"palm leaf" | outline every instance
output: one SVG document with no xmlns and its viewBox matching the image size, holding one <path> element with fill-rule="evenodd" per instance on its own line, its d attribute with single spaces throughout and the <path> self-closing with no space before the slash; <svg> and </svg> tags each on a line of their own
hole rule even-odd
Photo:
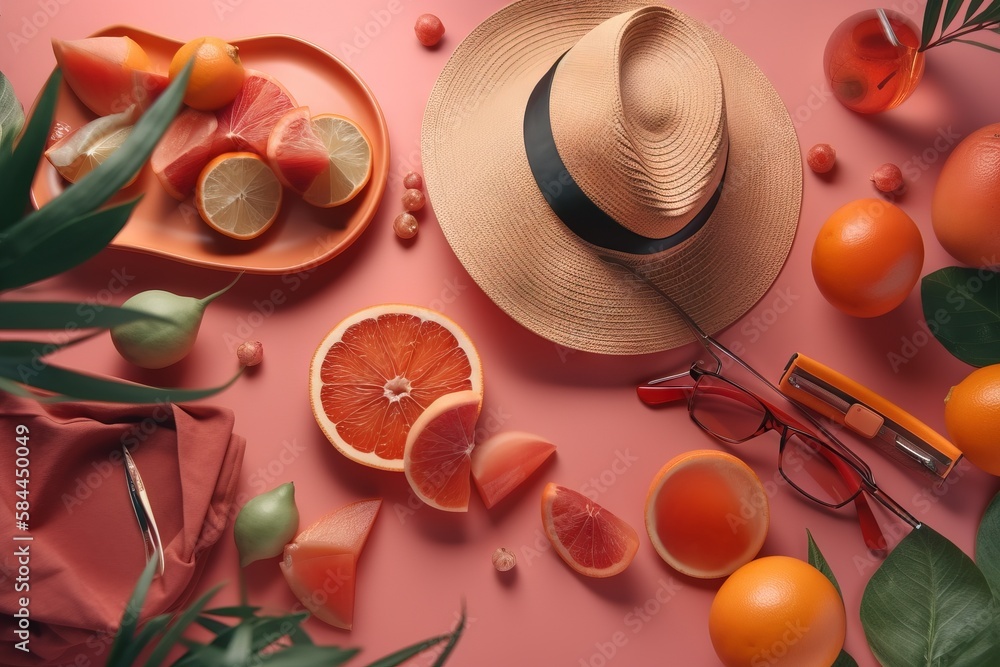
<svg viewBox="0 0 1000 667">
<path fill-rule="evenodd" d="M 963 27 L 971 25 L 972 21 L 970 20 L 981 6 L 985 0 L 971 0 L 967 9 L 963 22 Z"/>
<path fill-rule="evenodd" d="M 80 264 L 97 254 L 109 244 L 125 225 L 139 201 L 136 197 L 130 201 L 113 207 L 91 212 L 72 219 L 54 221 L 29 238 L 22 234 L 14 237 L 0 247 L 0 291 L 26 285 L 59 274 Z"/>
<path fill-rule="evenodd" d="M 29 122 L 11 154 L 0 156 L 0 202 L 4 202 L 0 209 L 0 231 L 7 229 L 20 220 L 28 208 L 30 199 L 30 188 L 39 159 L 43 152 L 48 137 L 61 80 L 61 73 L 57 68 L 48 79 Z"/>
<path fill-rule="evenodd" d="M 174 648 L 183 634 L 198 617 L 202 610 L 222 586 L 221 584 L 214 587 L 204 594 L 182 613 L 164 634 L 145 662 L 145 667 L 158 667 Z"/>
<path fill-rule="evenodd" d="M 136 634 L 132 642 L 128 644 L 121 657 L 121 663 L 124 665 L 133 665 L 139 655 L 156 637 L 160 635 L 169 624 L 172 618 L 172 614 L 163 614 L 148 620 Z"/>
<path fill-rule="evenodd" d="M 131 667 L 131 662 L 122 662 L 124 657 L 133 641 L 142 607 L 158 566 L 158 559 L 150 559 L 147 563 L 125 608 L 119 628 L 108 655 L 106 667 Z"/>
<path fill-rule="evenodd" d="M 925 9 L 923 20 L 921 35 L 921 49 L 925 48 L 931 41 L 936 31 L 940 20 L 943 0 L 928 0 Z"/>
<path fill-rule="evenodd" d="M 0 160 L 4 159 L 11 154 L 15 139 L 22 129 L 25 117 L 22 106 L 17 98 L 7 77 L 0 71 Z"/>
<path fill-rule="evenodd" d="M 93 307 L 86 303 L 58 302 L 0 301 L 0 319 L 4 331 L 25 330 L 51 330 L 70 331 L 93 328 L 107 329 L 117 325 L 141 319 L 153 319 L 169 322 L 169 318 L 139 311 L 111 306 Z"/>
<path fill-rule="evenodd" d="M 396 667 L 413 657 L 442 643 L 451 638 L 451 633 L 448 633 L 419 642 L 399 650 L 376 661 L 366 667 Z"/>
<path fill-rule="evenodd" d="M 443 667 L 456 645 L 464 630 L 466 619 L 466 610 L 464 600 L 462 601 L 461 614 L 458 625 L 452 633 L 442 652 L 432 667 Z"/>
<path fill-rule="evenodd" d="M 946 30 L 958 13 L 965 0 L 948 0 L 945 7 L 942 25 L 942 30 Z"/>
</svg>

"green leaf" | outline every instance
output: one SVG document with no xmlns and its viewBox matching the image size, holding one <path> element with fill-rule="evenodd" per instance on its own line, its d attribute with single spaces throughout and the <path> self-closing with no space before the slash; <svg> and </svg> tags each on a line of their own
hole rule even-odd
<svg viewBox="0 0 1000 667">
<path fill-rule="evenodd" d="M 466 619 L 466 612 L 465 603 L 463 599 L 461 610 L 461 615 L 457 626 L 453 632 L 437 660 L 433 663 L 432 667 L 443 667 L 456 645 L 464 630 Z"/>
<path fill-rule="evenodd" d="M 195 622 L 216 635 L 228 631 L 231 626 L 224 623 L 213 618 L 206 616 L 204 610 Z"/>
<path fill-rule="evenodd" d="M 971 0 L 968 7 L 964 18 L 962 28 L 972 24 L 970 20 L 974 16 L 976 12 L 985 0 Z"/>
<path fill-rule="evenodd" d="M 241 618 L 253 618 L 261 608 L 256 606 L 232 606 L 230 607 L 223 607 L 210 609 L 203 611 L 203 615 Z"/>
<path fill-rule="evenodd" d="M 345 649 L 334 647 L 300 645 L 287 648 L 278 652 L 262 657 L 258 664 L 270 667 L 335 667 L 344 664 L 358 653 L 358 649 L 353 648 Z"/>
<path fill-rule="evenodd" d="M 107 329 L 117 325 L 141 319 L 155 319 L 170 322 L 169 318 L 140 311 L 110 306 L 95 306 L 86 303 L 60 302 L 0 301 L 0 319 L 4 331 L 25 330 L 50 330 L 71 331 L 94 328 Z"/>
<path fill-rule="evenodd" d="M 959 42 L 975 46 L 995 52 L 1000 53 L 1000 48 L 990 45 L 972 40 L 962 39 L 954 39 L 953 42 Z"/>
<path fill-rule="evenodd" d="M 9 79 L 0 72 L 0 160 L 11 154 L 14 141 L 22 129 L 25 118 L 23 108 L 14 91 Z"/>
<path fill-rule="evenodd" d="M 122 659 L 129 646 L 133 641 L 142 607 L 158 566 L 158 559 L 149 559 L 134 589 L 131 597 L 127 604 L 118 630 L 108 655 L 106 667 L 131 667 L 131 662 L 124 662 Z"/>
<path fill-rule="evenodd" d="M 253 654 L 253 628 L 247 623 L 243 623 L 236 627 L 222 660 L 221 664 L 225 667 L 238 667 L 248 664 Z"/>
<path fill-rule="evenodd" d="M 78 337 L 63 343 L 56 343 L 33 340 L 10 340 L 0 341 L 0 359 L 20 362 L 33 360 L 67 347 L 86 341 L 102 332 L 94 332 L 94 333 Z"/>
<path fill-rule="evenodd" d="M 921 293 L 923 312 L 931 331 L 937 339 L 949 352 L 961 360 L 974 366 L 984 366 L 1000 362 L 1000 281 L 996 272 L 980 269 L 960 267 L 946 267 L 925 276 L 921 282 Z"/>
<path fill-rule="evenodd" d="M 977 534 L 975 555 L 977 563 L 991 587 L 996 598 L 1000 601 L 1000 493 L 993 498 L 981 521 Z"/>
<path fill-rule="evenodd" d="M 923 19 L 921 35 L 921 48 L 927 46 L 932 40 L 937 28 L 941 14 L 943 0 L 927 0 Z"/>
<path fill-rule="evenodd" d="M 0 202 L 4 202 L 0 209 L 0 232 L 9 228 L 23 217 L 30 204 L 30 188 L 39 161 L 42 157 L 49 134 L 61 79 L 61 73 L 57 68 L 47 81 L 26 128 L 10 156 L 0 157 Z M 74 211 L 73 216 L 77 215 L 80 211 Z"/>
<path fill-rule="evenodd" d="M 99 401 L 117 403 L 162 403 L 198 400 L 218 393 L 229 387 L 242 373 L 242 367 L 226 384 L 206 389 L 161 388 L 93 376 L 45 363 L 26 364 L 0 359 L 0 376 L 27 386 L 59 394 L 59 399 Z"/>
<path fill-rule="evenodd" d="M 831 582 L 837 591 L 838 595 L 843 598 L 842 592 L 838 582 L 831 568 L 813 538 L 810 531 L 807 529 L 808 562 L 825 575 Z"/>
<path fill-rule="evenodd" d="M 150 619 L 146 622 L 128 645 L 122 655 L 121 659 L 121 663 L 125 665 L 133 665 L 141 652 L 158 636 L 159 636 L 170 622 L 172 618 L 172 614 L 163 614 Z"/>
<path fill-rule="evenodd" d="M 419 642 L 399 650 L 372 663 L 367 667 L 396 667 L 404 663 L 411 658 L 450 639 L 452 633 L 449 633 Z"/>
<path fill-rule="evenodd" d="M 158 667 L 174 648 L 185 631 L 198 617 L 204 607 L 222 586 L 221 584 L 211 589 L 195 601 L 191 606 L 184 610 L 167 631 L 163 635 L 145 662 L 145 667 Z"/>
<path fill-rule="evenodd" d="M 942 31 L 947 29 L 958 13 L 965 0 L 948 0 L 945 7 L 942 25 Z"/>
<path fill-rule="evenodd" d="M 860 616 L 868 642 L 875 656 L 884 667 L 913 667 L 922 666 L 979 667 L 996 662 L 983 662 L 984 656 L 995 650 L 996 606 L 986 579 L 970 558 L 952 543 L 925 524 L 904 537 L 869 580 L 862 598 Z"/>
<path fill-rule="evenodd" d="M 10 229 L 8 238 L 17 237 L 19 244 L 30 243 L 31 239 L 43 235 L 48 227 L 69 219 L 75 219 L 97 209 L 127 183 L 143 166 L 180 107 L 192 64 L 190 61 L 181 73 L 143 114 L 122 146 L 106 159 L 103 163 L 41 208 L 28 215 Z"/>
<path fill-rule="evenodd" d="M 22 235 L 9 240 L 0 247 L 0 291 L 22 286 L 57 275 L 86 261 L 104 249 L 124 227 L 140 200 L 137 198 L 119 205 L 85 214 L 76 218 L 52 222 L 39 234 L 26 238 Z"/>
</svg>

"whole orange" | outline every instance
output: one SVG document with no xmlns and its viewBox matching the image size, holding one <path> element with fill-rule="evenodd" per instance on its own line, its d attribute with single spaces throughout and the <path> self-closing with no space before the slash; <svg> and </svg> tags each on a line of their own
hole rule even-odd
<svg viewBox="0 0 1000 667">
<path fill-rule="evenodd" d="M 819 230 L 812 252 L 812 272 L 817 286 L 827 301 L 846 314 L 858 317 L 875 317 L 885 314 L 900 305 L 907 297 L 918 279 L 923 262 L 924 251 L 920 232 L 911 218 L 900 208 L 881 199 L 867 198 L 848 203 L 833 213 Z"/>
<path fill-rule="evenodd" d="M 194 63 L 183 100 L 187 104 L 196 109 L 207 111 L 221 108 L 233 100 L 243 84 L 245 76 L 245 70 L 238 53 L 238 48 L 217 37 L 201 37 L 190 41 L 179 48 L 171 60 L 168 73 L 171 82 L 177 77 L 189 61 L 193 59 Z"/>
<path fill-rule="evenodd" d="M 984 127 L 970 134 L 958 144 L 943 166 L 935 188 L 931 210 L 933 229 L 941 245 L 958 261 L 972 266 L 993 267 L 1000 261 L 1000 122 Z"/>
<path fill-rule="evenodd" d="M 846 612 L 838 591 L 820 571 L 802 560 L 784 556 L 769 556 L 752 561 L 735 571 L 718 590 L 709 611 L 709 633 L 717 655 L 726 667 L 757 667 L 762 664 L 774 667 L 827 667 L 833 664 L 842 649 L 846 634 Z"/>
<path fill-rule="evenodd" d="M 1000 431 L 1000 363 L 975 370 L 957 385 L 952 387 L 945 399 L 945 423 L 950 439 L 969 461 L 988 473 L 1000 476 L 1000 440 L 997 435 Z"/>
</svg>

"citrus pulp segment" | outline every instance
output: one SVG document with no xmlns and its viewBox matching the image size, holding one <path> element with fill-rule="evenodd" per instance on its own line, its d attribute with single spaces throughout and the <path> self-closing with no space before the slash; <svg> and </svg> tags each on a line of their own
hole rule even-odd
<svg viewBox="0 0 1000 667">
<path fill-rule="evenodd" d="M 550 482 L 543 491 L 541 508 L 543 528 L 547 537 L 560 557 L 573 569 L 583 575 L 593 577 L 609 577 L 620 573 L 626 569 L 632 561 L 638 549 L 639 539 L 635 530 L 624 521 L 584 495 Z"/>
<path fill-rule="evenodd" d="M 304 199 L 311 204 L 320 207 L 331 207 L 343 204 L 354 198 L 369 181 L 372 171 L 372 154 L 370 142 L 362 129 L 350 119 L 332 114 L 321 114 L 312 118 L 312 129 L 327 149 L 328 165 L 303 194 Z"/>
<path fill-rule="evenodd" d="M 715 578 L 727 576 L 755 557 L 763 545 L 769 525 L 769 507 L 766 492 L 756 474 L 741 460 L 730 454 L 714 450 L 698 450 L 680 454 L 662 467 L 651 484 L 645 506 L 645 525 L 652 544 L 662 559 L 681 573 L 698 578 Z"/>
<path fill-rule="evenodd" d="M 521 484 L 556 451 L 556 446 L 540 437 L 529 433 L 513 431 L 508 431 L 495 434 L 484 442 L 478 443 L 472 451 L 472 475 L 477 489 L 487 508 L 491 508 Z"/>
<path fill-rule="evenodd" d="M 288 111 L 298 106 L 288 91 L 273 77 L 262 72 L 247 69 L 243 83 L 232 102 L 218 110 L 220 135 L 226 139 L 235 150 L 252 151 L 262 156 L 266 155 L 267 142 L 272 130 L 280 118 Z"/>
<path fill-rule="evenodd" d="M 330 442 L 348 458 L 371 467 L 403 471 L 403 457 L 408 431 L 417 418 L 438 396 L 471 389 L 482 396 L 483 376 L 479 356 L 467 335 L 455 322 L 438 312 L 412 305 L 388 304 L 368 308 L 346 318 L 326 335 L 315 352 L 310 366 L 310 397 L 312 409 L 317 422 Z"/>
<path fill-rule="evenodd" d="M 139 115 L 138 107 L 133 105 L 124 111 L 95 119 L 65 135 L 45 151 L 45 156 L 61 176 L 71 182 L 75 182 L 87 175 L 114 153 L 128 138 Z"/>
<path fill-rule="evenodd" d="M 471 452 L 474 446 L 475 427 L 483 396 L 477 391 L 467 390 L 443 395 L 430 404 L 418 417 L 409 430 L 405 446 L 403 459 L 405 476 L 416 495 L 428 505 L 446 511 L 467 511 L 470 493 Z"/>
<path fill-rule="evenodd" d="M 285 547 L 280 567 L 292 591 L 307 609 L 318 618 L 336 627 L 347 629 L 352 627 L 355 596 L 357 563 L 383 501 L 377 498 L 358 501 L 328 513 L 307 528 Z"/>
<path fill-rule="evenodd" d="M 67 84 L 85 106 L 99 116 L 122 112 L 134 103 L 145 110 L 168 85 L 168 78 L 165 74 L 154 72 L 148 55 L 137 42 L 126 36 L 106 36 L 67 41 L 52 39 L 53 49 L 57 63 Z"/>
<path fill-rule="evenodd" d="M 308 107 L 297 107 L 284 114 L 272 130 L 267 143 L 266 152 L 267 159 L 282 183 L 299 193 L 304 192 L 329 165 L 328 151 L 326 146 L 313 129 L 312 121 Z"/>
<path fill-rule="evenodd" d="M 217 135 L 218 123 L 215 114 L 190 108 L 184 108 L 170 125 L 152 153 L 150 166 L 163 188 L 175 199 L 183 200 L 193 191 L 200 174 L 209 161 L 218 155 L 219 143 Z"/>
</svg>

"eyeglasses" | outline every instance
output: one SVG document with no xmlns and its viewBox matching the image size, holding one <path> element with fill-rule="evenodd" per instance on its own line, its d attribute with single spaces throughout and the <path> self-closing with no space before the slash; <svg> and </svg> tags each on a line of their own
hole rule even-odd
<svg viewBox="0 0 1000 667">
<path fill-rule="evenodd" d="M 698 361 L 685 373 L 659 378 L 637 388 L 640 399 L 649 404 L 662 404 L 686 399 L 690 416 L 698 426 L 713 436 L 727 443 L 741 444 L 773 429 L 780 434 L 778 470 L 790 486 L 810 500 L 825 507 L 840 508 L 854 501 L 866 545 L 874 551 L 884 551 L 888 546 L 864 494 L 870 496 L 912 527 L 919 528 L 922 524 L 909 512 L 877 486 L 870 467 L 807 412 L 788 398 L 743 360 L 701 329 L 697 324 L 673 299 L 634 268 L 609 257 L 601 257 L 607 262 L 625 268 L 665 299 L 675 310 L 718 366 L 712 371 Z M 728 357 L 760 382 L 769 387 L 803 418 L 798 420 L 772 402 L 722 374 L 723 365 L 721 354 Z M 665 384 L 688 377 L 694 379 L 694 385 Z"/>
</svg>

